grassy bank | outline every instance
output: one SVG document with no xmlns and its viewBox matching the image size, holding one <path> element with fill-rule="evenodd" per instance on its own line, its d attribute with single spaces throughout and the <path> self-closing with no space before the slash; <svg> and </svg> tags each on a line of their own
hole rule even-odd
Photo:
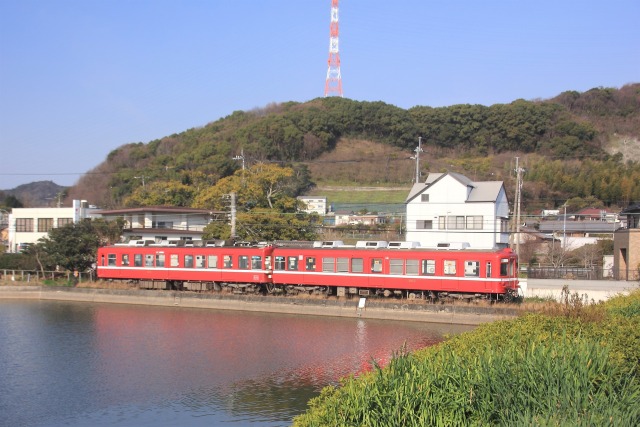
<svg viewBox="0 0 640 427">
<path fill-rule="evenodd" d="M 527 314 L 514 320 L 497 322 L 481 326 L 473 331 L 455 337 L 439 345 L 410 354 L 400 350 L 386 368 L 374 367 L 373 371 L 356 378 L 346 378 L 340 387 L 326 387 L 318 398 L 311 400 L 309 411 L 295 419 L 294 426 L 412 426 L 498 425 L 591 426 L 597 425 L 626 426 L 640 425 L 640 367 L 640 290 L 628 296 L 614 298 L 605 303 L 586 306 L 560 305 L 555 314 Z"/>
</svg>

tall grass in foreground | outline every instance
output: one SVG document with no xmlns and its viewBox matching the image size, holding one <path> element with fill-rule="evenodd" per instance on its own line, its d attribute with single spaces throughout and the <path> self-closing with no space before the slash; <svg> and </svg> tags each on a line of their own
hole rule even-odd
<svg viewBox="0 0 640 427">
<path fill-rule="evenodd" d="M 637 310 L 640 293 L 630 297 L 616 299 L 596 316 L 586 316 L 601 319 L 596 322 L 568 316 L 529 315 L 513 320 L 484 325 L 471 332 L 459 335 L 439 345 L 410 354 L 400 350 L 386 368 L 375 367 L 373 371 L 358 378 L 345 379 L 340 388 L 329 387 L 324 389 L 319 397 L 311 401 L 309 411 L 295 419 L 294 426 L 483 426 L 487 425 L 518 426 L 640 426 L 640 384 L 638 363 L 640 359 L 640 317 Z"/>
</svg>

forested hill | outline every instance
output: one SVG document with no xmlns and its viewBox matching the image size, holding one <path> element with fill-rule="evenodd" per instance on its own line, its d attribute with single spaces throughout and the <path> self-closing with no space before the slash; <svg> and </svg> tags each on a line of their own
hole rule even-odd
<svg viewBox="0 0 640 427">
<path fill-rule="evenodd" d="M 420 136 L 429 162 L 423 165 L 424 173 L 446 167 L 456 167 L 456 160 L 464 158 L 473 169 L 453 170 L 463 173 L 473 170 L 508 181 L 510 165 L 504 164 L 506 157 L 523 156 L 536 179 L 529 179 L 529 196 L 545 199 L 538 204 L 548 205 L 563 197 L 594 197 L 608 204 L 624 203 L 630 199 L 640 199 L 633 189 L 622 189 L 605 200 L 604 195 L 620 176 L 585 177 L 581 166 L 588 161 L 590 169 L 606 175 L 611 167 L 639 182 L 640 176 L 637 163 L 625 161 L 640 159 L 640 124 L 640 84 L 630 84 L 619 89 L 597 88 L 583 93 L 565 92 L 550 100 L 516 100 L 511 103 L 488 106 L 464 104 L 438 108 L 418 106 L 406 110 L 381 102 L 363 102 L 335 97 L 315 99 L 304 103 L 288 102 L 246 112 L 238 111 L 212 123 L 146 143 L 126 144 L 111 152 L 105 161 L 85 176 L 70 190 L 69 197 L 86 199 L 105 207 L 124 205 L 136 188 L 162 181 L 165 191 L 176 185 L 191 188 L 188 194 L 169 203 L 189 205 L 198 191 L 242 167 L 242 162 L 233 158 L 243 155 L 247 166 L 259 162 L 274 162 L 293 166 L 305 182 L 295 187 L 300 192 L 321 178 L 308 174 L 306 166 L 330 154 L 344 141 L 360 140 L 387 146 L 394 157 L 405 159 L 412 155 Z M 401 178 L 374 175 L 363 178 L 362 185 L 383 182 L 408 185 L 413 177 L 410 173 Z M 564 188 L 550 188 L 549 182 L 560 179 L 565 184 L 581 175 L 580 190 L 571 182 Z M 592 180 L 607 181 L 608 188 L 588 188 Z M 332 162 L 327 162 L 322 168 L 326 176 L 331 176 Z M 361 162 L 367 162 L 366 153 L 352 153 Z M 402 167 L 410 171 L 413 165 L 405 162 Z M 549 170 L 540 173 L 542 165 Z M 559 173 L 575 175 L 568 178 Z"/>
</svg>

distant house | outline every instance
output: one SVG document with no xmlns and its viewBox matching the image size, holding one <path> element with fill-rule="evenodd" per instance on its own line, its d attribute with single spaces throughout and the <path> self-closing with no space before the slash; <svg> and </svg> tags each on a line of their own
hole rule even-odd
<svg viewBox="0 0 640 427">
<path fill-rule="evenodd" d="M 300 196 L 296 198 L 306 204 L 306 209 L 304 209 L 304 212 L 311 213 L 316 213 L 320 215 L 325 215 L 327 212 L 327 197 L 309 196 Z"/>
<path fill-rule="evenodd" d="M 108 210 L 102 210 L 98 212 L 107 220 L 124 219 L 125 225 L 123 236 L 123 241 L 136 240 L 148 240 L 158 243 L 174 240 L 193 241 L 201 240 L 204 228 L 215 217 L 226 219 L 226 213 L 222 211 L 213 211 L 205 209 L 165 206 L 131 208 Z"/>
<path fill-rule="evenodd" d="M 630 206 L 621 212 L 620 215 L 626 217 L 626 221 L 627 227 L 618 229 L 614 235 L 614 278 L 618 280 L 640 280 L 640 203 Z"/>
<path fill-rule="evenodd" d="M 72 223 L 76 223 L 84 218 L 99 217 L 97 208 L 89 206 L 87 201 L 73 200 L 71 207 L 41 208 L 13 208 L 8 217 L 8 238 L 7 251 L 15 253 L 24 250 L 30 245 L 38 242 L 39 238 L 46 237 L 51 229 L 60 227 Z"/>
<path fill-rule="evenodd" d="M 337 226 L 344 225 L 365 225 L 370 226 L 384 223 L 386 217 L 376 214 L 360 214 L 345 210 L 340 210 L 335 213 L 333 225 Z"/>
<path fill-rule="evenodd" d="M 430 173 L 424 183 L 414 184 L 406 200 L 406 241 L 420 241 L 421 246 L 434 247 L 449 243 L 468 243 L 470 248 L 489 249 L 507 247 L 509 242 L 508 224 L 509 216 L 508 202 L 503 182 L 497 181 L 474 182 L 465 176 L 457 173 L 448 172 L 446 173 Z"/>
<path fill-rule="evenodd" d="M 622 226 L 618 218 L 617 214 L 604 210 L 590 208 L 574 213 L 560 215 L 553 220 L 544 220 L 539 223 L 538 231 L 552 236 L 559 241 L 563 248 L 572 250 L 588 244 L 594 244 L 599 240 L 607 238 L 612 239 L 615 231 Z"/>
</svg>

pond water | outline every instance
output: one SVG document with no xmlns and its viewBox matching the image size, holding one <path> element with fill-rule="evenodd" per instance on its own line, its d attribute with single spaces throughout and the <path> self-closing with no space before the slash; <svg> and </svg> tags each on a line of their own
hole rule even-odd
<svg viewBox="0 0 640 427">
<path fill-rule="evenodd" d="M 473 328 L 466 326 L 324 317 L 177 308 L 42 301 L 0 301 L 0 426 L 211 426 L 216 425 L 289 426 L 294 416 L 305 411 L 309 399 L 317 395 L 324 386 L 337 383 L 341 377 L 370 369 L 372 359 L 384 365 L 404 344 L 409 350 L 438 343 L 445 334 L 456 334 Z"/>
</svg>

